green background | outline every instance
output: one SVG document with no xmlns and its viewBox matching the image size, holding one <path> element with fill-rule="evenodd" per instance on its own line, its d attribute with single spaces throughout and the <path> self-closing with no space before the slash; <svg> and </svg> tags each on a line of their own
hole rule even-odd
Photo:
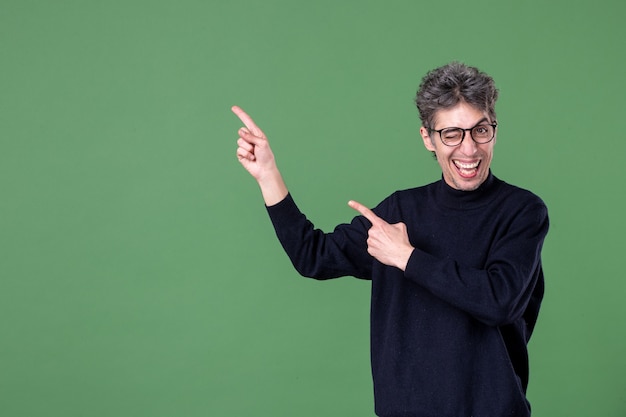
<svg viewBox="0 0 626 417">
<path fill-rule="evenodd" d="M 0 416 L 373 416 L 368 343 L 369 283 L 349 278 L 322 283 L 299 278 L 274 237 L 256 185 L 235 159 L 238 121 L 229 109 L 235 103 L 247 110 L 270 137 L 279 164 L 296 200 L 318 227 L 328 230 L 354 216 L 345 203 L 351 198 L 373 206 L 393 191 L 438 180 L 440 169 L 420 143 L 418 113 L 411 102 L 422 76 L 431 68 L 459 59 L 491 73 L 502 93 L 498 104 L 499 136 L 492 168 L 497 176 L 538 193 L 549 206 L 552 227 L 543 251 L 547 289 L 542 313 L 531 344 L 530 400 L 536 417 L 579 416 L 623 417 L 626 413 L 626 348 L 624 258 L 625 63 L 624 2 L 600 1 L 252 1 L 46 1 L 0 0 Z"/>
</svg>

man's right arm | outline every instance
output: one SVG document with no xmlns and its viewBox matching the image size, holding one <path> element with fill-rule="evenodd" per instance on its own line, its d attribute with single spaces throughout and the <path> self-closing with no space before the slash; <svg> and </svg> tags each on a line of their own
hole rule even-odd
<svg viewBox="0 0 626 417">
<path fill-rule="evenodd" d="M 237 106 L 233 106 L 232 110 L 246 126 L 239 129 L 237 156 L 239 161 L 258 183 L 278 237 L 295 267 L 302 275 L 319 279 L 325 279 L 348 275 L 370 279 L 372 259 L 367 252 L 367 231 L 369 226 L 362 216 L 354 219 L 352 225 L 339 225 L 333 233 L 327 234 L 318 229 L 301 213 L 290 195 L 275 161 L 274 156 L 266 136 L 247 113 Z"/>
</svg>

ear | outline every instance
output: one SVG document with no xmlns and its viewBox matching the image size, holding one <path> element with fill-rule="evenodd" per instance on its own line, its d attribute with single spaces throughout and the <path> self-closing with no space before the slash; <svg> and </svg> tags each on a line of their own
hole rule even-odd
<svg viewBox="0 0 626 417">
<path fill-rule="evenodd" d="M 435 152 L 436 150 L 428 130 L 423 126 L 421 127 L 420 128 L 420 134 L 422 137 L 424 145 L 426 149 L 432 152 Z"/>
</svg>

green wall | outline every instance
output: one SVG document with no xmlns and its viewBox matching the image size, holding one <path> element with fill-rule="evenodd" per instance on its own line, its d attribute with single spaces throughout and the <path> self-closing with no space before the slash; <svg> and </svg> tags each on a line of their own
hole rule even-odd
<svg viewBox="0 0 626 417">
<path fill-rule="evenodd" d="M 268 134 L 289 186 L 301 207 L 318 226 L 327 230 L 355 214 L 345 203 L 352 198 L 372 206 L 395 190 L 438 180 L 439 168 L 421 144 L 413 95 L 425 71 L 452 60 L 463 60 L 492 74 L 502 92 L 498 107 L 499 134 L 493 168 L 497 176 L 538 193 L 549 205 L 552 227 L 544 248 L 547 293 L 531 348 L 530 398 L 536 417 L 581 416 L 623 417 L 626 413 L 624 237 L 625 129 L 624 125 L 625 7 L 618 1 L 309 1 L 138 1 L 0 1 L 0 415 L 13 417 L 146 416 L 373 416 L 368 347 L 369 283 L 348 278 L 322 283 L 298 278 L 274 237 L 256 185 L 235 159 L 238 121 L 229 109 L 235 103 L 247 110 Z"/>
</svg>

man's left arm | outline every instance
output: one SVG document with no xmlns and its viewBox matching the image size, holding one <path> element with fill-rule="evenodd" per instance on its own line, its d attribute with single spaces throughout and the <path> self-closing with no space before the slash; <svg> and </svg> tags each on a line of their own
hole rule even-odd
<svg viewBox="0 0 626 417">
<path fill-rule="evenodd" d="M 489 325 L 498 326 L 511 323 L 522 317 L 541 274 L 541 251 L 549 226 L 547 208 L 541 203 L 525 207 L 515 218 L 505 234 L 494 243 L 483 269 L 479 269 L 460 264 L 454 260 L 438 258 L 417 248 L 412 253 L 405 270 L 405 276 L 420 285 L 439 298 L 470 314 L 477 319 Z"/>
<path fill-rule="evenodd" d="M 372 223 L 368 240 L 368 252 L 383 264 L 396 267 L 404 271 L 405 277 L 415 282 L 439 298 L 470 314 L 486 324 L 497 326 L 511 323 L 522 316 L 530 299 L 540 272 L 541 250 L 549 225 L 547 210 L 544 204 L 537 204 L 527 207 L 516 217 L 506 235 L 499 240 L 490 254 L 483 270 L 462 265 L 453 260 L 439 258 L 410 245 L 406 231 L 406 227 L 403 223 L 389 224 L 361 204 L 350 201 L 350 206 L 358 211 Z"/>
</svg>

